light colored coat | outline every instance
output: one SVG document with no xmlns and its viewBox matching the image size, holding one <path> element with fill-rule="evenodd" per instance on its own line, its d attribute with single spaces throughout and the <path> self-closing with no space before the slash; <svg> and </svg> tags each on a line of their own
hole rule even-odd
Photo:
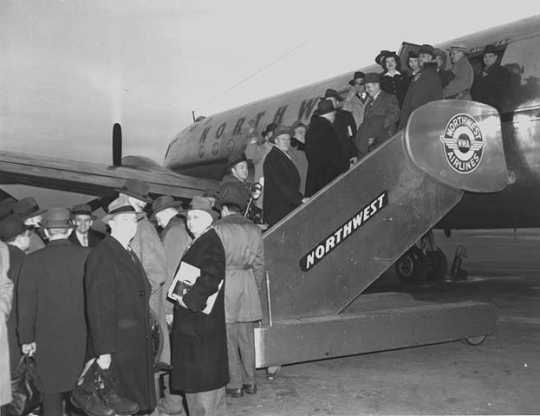
<svg viewBox="0 0 540 416">
<path fill-rule="evenodd" d="M 461 59 L 454 64 L 452 70 L 454 77 L 443 90 L 443 94 L 444 98 L 451 98 L 469 100 L 471 99 L 470 89 L 471 89 L 474 79 L 474 71 L 469 61 L 465 55 Z"/>
<path fill-rule="evenodd" d="M 6 245 L 0 241 L 0 406 L 8 403 L 12 401 L 10 371 L 10 361 L 9 346 L 7 336 L 7 321 L 11 308 L 13 289 L 13 284 L 7 275 L 9 268 L 9 253 Z"/>
<path fill-rule="evenodd" d="M 262 311 L 258 287 L 261 287 L 264 277 L 264 252 L 262 236 L 259 228 L 248 219 L 239 214 L 232 214 L 216 222 L 214 227 L 224 247 L 226 263 L 225 296 L 225 318 L 227 323 L 244 322 L 252 322 L 262 319 Z"/>
</svg>

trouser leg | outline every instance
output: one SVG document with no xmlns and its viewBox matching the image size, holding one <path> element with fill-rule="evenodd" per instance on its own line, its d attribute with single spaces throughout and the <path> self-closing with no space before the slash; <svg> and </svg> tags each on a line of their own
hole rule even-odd
<svg viewBox="0 0 540 416">
<path fill-rule="evenodd" d="M 63 397 L 63 393 L 42 393 L 42 416 L 62 416 L 63 414 L 62 401 Z"/>
<path fill-rule="evenodd" d="M 197 393 L 186 393 L 186 399 L 190 416 L 226 416 L 225 388 L 221 388 L 219 389 Z"/>
<path fill-rule="evenodd" d="M 252 322 L 238 323 L 238 343 L 241 359 L 241 364 L 242 384 L 255 384 L 255 356 L 254 333 L 254 323 Z"/>
<path fill-rule="evenodd" d="M 229 372 L 230 380 L 226 388 L 233 389 L 237 389 L 242 387 L 242 372 L 241 368 L 240 355 L 238 345 L 238 323 L 226 323 L 227 331 L 227 346 L 229 366 Z"/>
</svg>

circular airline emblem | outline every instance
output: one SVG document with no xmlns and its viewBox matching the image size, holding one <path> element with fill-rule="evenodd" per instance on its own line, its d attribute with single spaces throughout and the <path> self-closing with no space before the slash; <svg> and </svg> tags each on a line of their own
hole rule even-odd
<svg viewBox="0 0 540 416">
<path fill-rule="evenodd" d="M 451 118 L 447 124 L 443 134 L 440 137 L 447 160 L 451 167 L 457 172 L 463 174 L 467 174 L 472 172 L 477 168 L 481 161 L 485 143 L 483 139 L 482 132 L 475 119 L 467 114 L 457 114 Z"/>
</svg>

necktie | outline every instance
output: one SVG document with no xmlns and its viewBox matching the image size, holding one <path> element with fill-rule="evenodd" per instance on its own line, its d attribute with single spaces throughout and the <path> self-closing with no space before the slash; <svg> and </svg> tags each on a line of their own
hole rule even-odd
<svg viewBox="0 0 540 416">
<path fill-rule="evenodd" d="M 88 247 L 88 236 L 87 234 L 83 234 L 82 237 L 82 246 L 84 247 Z"/>
</svg>

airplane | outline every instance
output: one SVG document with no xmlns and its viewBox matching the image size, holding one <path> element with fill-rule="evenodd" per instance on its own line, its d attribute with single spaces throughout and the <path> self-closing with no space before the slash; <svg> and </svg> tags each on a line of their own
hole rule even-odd
<svg viewBox="0 0 540 416">
<path fill-rule="evenodd" d="M 92 195 L 99 197 L 118 189 L 126 178 L 132 177 L 147 181 L 153 194 L 168 194 L 185 199 L 217 187 L 227 161 L 231 156 L 243 152 L 251 134 L 258 134 L 270 122 L 289 125 L 298 120 L 308 123 L 321 96 L 328 87 L 345 94 L 352 74 L 348 73 L 254 102 L 220 113 L 198 119 L 175 136 L 166 149 L 163 166 L 143 156 L 122 156 L 121 129 L 119 125 L 113 126 L 113 164 L 109 165 L 10 152 L 0 149 L 0 184 L 23 184 Z M 435 46 L 444 50 L 457 41 L 468 46 L 467 56 L 476 70 L 481 67 L 483 49 L 487 45 L 496 45 L 501 63 L 512 75 L 511 96 L 502 103 L 501 118 L 503 142 L 511 185 L 501 192 L 490 194 L 478 194 L 467 192 L 463 200 L 436 226 L 448 232 L 453 229 L 506 228 L 538 227 L 540 223 L 540 212 L 533 208 L 540 203 L 540 98 L 540 15 L 456 39 Z M 421 46 L 403 41 L 399 54 L 403 63 L 408 53 Z M 413 265 L 402 273 L 412 275 L 418 268 L 418 259 L 405 255 L 404 259 Z M 381 72 L 376 64 L 359 69 L 365 72 Z"/>
</svg>

